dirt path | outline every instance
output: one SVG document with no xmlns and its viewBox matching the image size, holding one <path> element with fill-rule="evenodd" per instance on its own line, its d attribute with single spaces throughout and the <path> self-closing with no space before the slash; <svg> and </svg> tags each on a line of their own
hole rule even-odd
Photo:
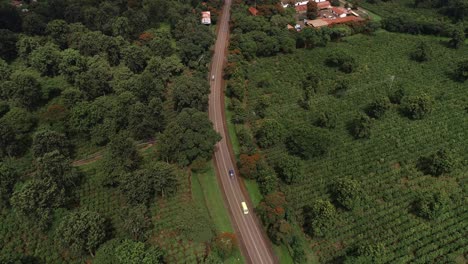
<svg viewBox="0 0 468 264">
<path fill-rule="evenodd" d="M 90 164 L 99 160 L 103 157 L 105 150 L 102 150 L 95 153 L 94 153 L 83 159 L 73 161 L 71 166 L 77 167 L 86 165 Z M 148 140 L 148 141 L 141 143 L 137 144 L 138 151 L 142 152 L 151 147 L 154 146 L 154 140 Z"/>
</svg>

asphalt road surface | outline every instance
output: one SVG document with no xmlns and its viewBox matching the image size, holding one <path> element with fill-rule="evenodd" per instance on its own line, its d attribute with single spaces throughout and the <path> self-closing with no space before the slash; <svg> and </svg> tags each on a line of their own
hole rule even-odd
<svg viewBox="0 0 468 264">
<path fill-rule="evenodd" d="M 240 184 L 237 173 L 234 178 L 229 178 L 229 169 L 233 169 L 237 172 L 234 161 L 233 154 L 229 149 L 227 141 L 227 133 L 224 120 L 224 98 L 222 74 L 225 60 L 229 34 L 229 24 L 231 0 L 225 0 L 222 14 L 218 22 L 218 30 L 214 53 L 210 73 L 211 93 L 209 99 L 209 115 L 210 119 L 213 123 L 215 130 L 222 136 L 222 140 L 215 146 L 215 150 L 214 159 L 216 164 L 219 184 L 224 194 L 224 201 L 230 212 L 231 221 L 235 230 L 242 253 L 248 263 L 258 264 L 277 263 L 277 259 L 272 250 L 270 242 L 263 231 L 256 217 L 249 196 L 245 195 Z M 241 204 L 244 200 L 246 202 L 249 210 L 249 214 L 244 214 Z"/>
</svg>

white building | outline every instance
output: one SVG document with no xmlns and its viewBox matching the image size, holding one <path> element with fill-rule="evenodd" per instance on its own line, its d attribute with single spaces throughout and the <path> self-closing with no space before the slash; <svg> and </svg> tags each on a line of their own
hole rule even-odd
<svg viewBox="0 0 468 264">
<path fill-rule="evenodd" d="M 211 23 L 211 16 L 210 11 L 203 11 L 202 13 L 201 11 L 202 15 L 201 23 L 206 25 L 210 25 Z"/>
</svg>

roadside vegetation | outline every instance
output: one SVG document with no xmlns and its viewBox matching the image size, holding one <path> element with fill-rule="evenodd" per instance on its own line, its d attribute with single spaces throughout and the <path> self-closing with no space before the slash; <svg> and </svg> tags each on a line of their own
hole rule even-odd
<svg viewBox="0 0 468 264">
<path fill-rule="evenodd" d="M 239 143 L 238 165 L 242 177 L 256 180 L 263 197 L 256 209 L 273 244 L 286 245 L 295 263 L 313 262 L 309 255 L 315 255 L 320 263 L 380 263 L 465 261 L 468 242 L 465 237 L 467 208 L 466 195 L 466 180 L 468 139 L 465 134 L 468 129 L 466 68 L 468 48 L 464 43 L 466 27 L 461 22 L 465 19 L 434 7 L 401 7 L 401 13 L 410 8 L 434 14 L 435 19 L 447 18 L 445 31 L 436 32 L 425 22 L 411 22 L 417 31 L 409 32 L 406 27 L 409 23 L 394 22 L 386 13 L 377 11 L 387 6 L 400 6 L 395 2 L 376 2 L 371 10 L 383 17 L 382 26 L 385 30 L 377 30 L 373 24 L 316 29 L 305 29 L 298 33 L 275 23 L 282 17 L 286 22 L 292 15 L 287 11 L 267 12 L 269 2 L 263 2 L 256 17 L 251 16 L 243 2 L 238 1 L 233 10 L 233 26 L 229 62 L 226 68 L 228 105 Z M 258 27 L 268 36 L 268 45 L 249 45 L 248 40 L 259 36 Z M 289 42 L 296 43 L 293 49 L 285 49 L 282 45 Z M 269 47 L 275 52 L 264 52 Z M 337 31 L 349 33 L 341 36 Z M 392 29 L 391 25 L 403 25 Z M 457 1 L 450 2 L 448 8 Z"/>
</svg>

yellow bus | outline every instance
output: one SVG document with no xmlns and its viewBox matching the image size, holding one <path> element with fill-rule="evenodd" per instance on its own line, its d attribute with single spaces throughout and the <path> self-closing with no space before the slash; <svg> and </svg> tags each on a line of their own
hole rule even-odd
<svg viewBox="0 0 468 264">
<path fill-rule="evenodd" d="M 248 208 L 245 202 L 243 202 L 241 203 L 243 211 L 244 214 L 248 214 L 249 213 Z"/>
</svg>

